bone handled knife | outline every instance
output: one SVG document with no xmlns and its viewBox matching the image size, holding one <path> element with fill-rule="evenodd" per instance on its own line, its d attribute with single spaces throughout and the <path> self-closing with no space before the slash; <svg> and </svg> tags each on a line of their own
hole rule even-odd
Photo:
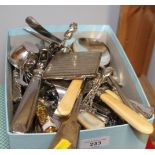
<svg viewBox="0 0 155 155">
<path fill-rule="evenodd" d="M 81 86 L 83 82 L 83 80 L 72 80 L 72 81 L 67 90 L 64 96 L 60 102 L 57 108 L 57 110 L 56 114 L 62 116 L 69 116 L 71 112 L 77 97 L 78 97 L 78 96 L 80 92 Z"/>
<path fill-rule="evenodd" d="M 144 116 L 140 115 L 127 106 L 120 100 L 105 92 L 106 93 L 104 93 L 100 95 L 100 99 L 107 105 L 115 112 L 121 117 L 134 128 L 140 132 L 146 134 L 151 134 L 153 131 L 153 125 L 149 122 L 148 121 Z"/>
</svg>

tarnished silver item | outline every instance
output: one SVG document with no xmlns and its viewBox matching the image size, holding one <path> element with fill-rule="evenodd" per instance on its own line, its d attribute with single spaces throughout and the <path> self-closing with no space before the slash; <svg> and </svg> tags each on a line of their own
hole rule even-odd
<svg viewBox="0 0 155 155">
<path fill-rule="evenodd" d="M 94 113 L 94 112 L 97 110 L 93 108 L 93 101 L 95 97 L 95 96 L 97 93 L 99 88 L 104 81 L 105 80 L 102 74 L 98 74 L 97 79 L 96 77 L 93 81 L 93 85 L 91 89 L 88 93 L 83 100 L 81 105 L 81 109 L 83 109 L 90 112 Z"/>
<path fill-rule="evenodd" d="M 68 46 L 65 45 L 67 40 L 71 39 L 73 36 L 73 35 L 77 30 L 77 25 L 78 27 L 77 23 L 74 22 L 69 25 L 69 29 L 64 33 L 64 38 L 60 45 L 62 47 L 61 51 L 65 52 L 64 53 L 68 52 L 72 52 L 72 49 Z"/>
<path fill-rule="evenodd" d="M 44 70 L 43 69 L 45 68 L 44 59 L 41 58 L 44 57 L 45 52 L 48 53 L 47 49 L 42 49 L 40 52 L 40 58 L 38 63 L 37 64 L 37 69 L 34 70 L 34 75 L 31 80 L 24 94 L 16 112 L 14 116 L 12 121 L 11 126 L 13 132 L 20 132 L 24 133 L 28 131 L 29 131 L 30 128 L 34 117 L 36 108 L 36 104 L 37 102 L 40 89 L 41 81 L 42 74 Z"/>
<path fill-rule="evenodd" d="M 23 79 L 24 66 L 28 58 L 29 52 L 29 50 L 28 52 L 24 45 L 22 45 L 18 47 L 17 48 L 12 50 L 8 56 L 8 59 L 11 64 L 16 68 L 19 69 L 20 73 L 20 76 L 18 80 L 17 78 L 18 83 L 20 83 L 22 85 L 27 86 L 27 83 L 24 82 Z"/>
<path fill-rule="evenodd" d="M 78 27 L 77 23 L 74 22 L 69 25 L 69 29 L 64 33 L 64 41 L 71 39 L 75 31 L 76 32 L 77 31 L 77 27 Z"/>
<path fill-rule="evenodd" d="M 72 53 L 57 53 L 49 63 L 48 66 L 47 66 L 43 76 L 43 79 L 63 79 L 67 80 L 76 79 L 80 79 L 86 77 L 94 77 L 98 71 L 99 64 L 101 56 L 101 53 L 95 53 L 89 52 L 91 53 L 85 52 L 74 52 Z"/>
<path fill-rule="evenodd" d="M 25 70 L 25 66 L 26 64 L 31 58 L 34 53 L 38 53 L 39 50 L 38 49 L 35 45 L 29 42 L 24 42 L 23 44 L 18 47 L 14 49 L 9 53 L 8 58 L 9 62 L 16 68 L 19 69 L 20 73 L 20 76 L 18 80 L 17 78 L 17 82 L 22 85 L 25 86 L 26 86 L 29 84 L 24 81 L 23 80 L 23 75 Z"/>
<path fill-rule="evenodd" d="M 13 75 L 12 88 L 13 92 L 12 90 L 12 98 L 13 102 L 19 102 L 22 98 L 21 86 L 17 81 L 18 78 L 19 80 L 19 76 L 20 76 L 18 71 L 16 70 L 18 69 L 14 69 L 13 71 Z"/>
<path fill-rule="evenodd" d="M 51 39 L 47 37 L 42 35 L 42 34 L 34 32 L 29 28 L 24 28 L 25 31 L 29 33 L 42 40 L 50 44 L 52 42 L 54 41 L 52 40 Z"/>
<path fill-rule="evenodd" d="M 51 39 L 53 42 L 60 43 L 63 41 L 57 37 L 45 29 L 42 25 L 38 23 L 38 21 L 31 16 L 28 16 L 25 20 L 28 25 L 33 29 L 44 36 L 45 36 Z"/>
</svg>

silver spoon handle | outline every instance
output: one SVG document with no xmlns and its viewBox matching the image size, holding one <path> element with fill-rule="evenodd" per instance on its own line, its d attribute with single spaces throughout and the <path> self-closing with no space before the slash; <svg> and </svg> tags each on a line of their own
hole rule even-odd
<svg viewBox="0 0 155 155">
<path fill-rule="evenodd" d="M 64 40 L 68 40 L 71 39 L 75 31 L 76 33 L 77 29 L 77 23 L 74 22 L 69 25 L 69 29 L 64 33 Z"/>
<path fill-rule="evenodd" d="M 17 110 L 14 117 L 11 125 L 13 133 L 14 132 L 20 132 L 24 133 L 28 131 L 30 128 L 33 120 L 34 114 L 35 116 L 36 105 L 39 93 L 41 82 L 41 76 L 35 75 L 34 75 L 29 84 L 25 92 Z"/>
<path fill-rule="evenodd" d="M 18 83 L 23 86 L 27 86 L 28 84 L 27 83 L 23 81 L 23 75 L 24 77 L 23 73 L 24 75 L 24 70 L 22 69 L 20 69 L 20 75 L 18 79 L 16 79 L 17 83 Z"/>
<path fill-rule="evenodd" d="M 25 20 L 28 25 L 39 33 L 59 43 L 63 42 L 62 41 L 62 40 L 55 36 L 44 28 L 43 26 L 39 24 L 37 20 L 30 16 L 28 16 Z"/>
<path fill-rule="evenodd" d="M 112 82 L 116 88 L 119 94 L 119 95 L 124 103 L 138 113 L 141 113 L 144 117 L 149 118 L 152 116 L 153 112 L 151 109 L 152 108 L 146 107 L 144 106 L 146 105 L 136 103 L 134 102 L 129 101 L 129 99 L 128 99 L 120 88 L 120 87 L 116 81 L 115 81 L 111 75 L 109 75 L 109 78 Z"/>
<path fill-rule="evenodd" d="M 16 102 L 20 101 L 22 97 L 21 89 L 21 85 L 17 82 L 18 77 L 19 79 L 19 74 L 17 70 L 15 68 L 13 71 L 13 79 L 12 86 L 13 90 L 12 95 L 13 101 Z"/>
</svg>

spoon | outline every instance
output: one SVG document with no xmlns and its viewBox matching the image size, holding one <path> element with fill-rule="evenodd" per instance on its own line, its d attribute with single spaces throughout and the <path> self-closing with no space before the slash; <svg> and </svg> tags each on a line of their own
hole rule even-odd
<svg viewBox="0 0 155 155">
<path fill-rule="evenodd" d="M 105 43 L 100 41 L 95 38 L 78 38 L 78 43 L 82 46 L 91 51 L 101 52 L 107 50 L 108 48 L 105 44 Z"/>
<path fill-rule="evenodd" d="M 16 68 L 20 70 L 20 77 L 21 78 L 17 79 L 18 83 L 24 86 L 25 86 L 29 85 L 23 81 L 23 79 L 24 67 L 29 58 L 30 56 L 31 58 L 31 53 L 38 53 L 39 51 L 37 47 L 33 44 L 29 42 L 24 42 L 23 44 L 18 47 L 14 49 L 9 53 L 8 58 L 9 62 Z"/>
</svg>

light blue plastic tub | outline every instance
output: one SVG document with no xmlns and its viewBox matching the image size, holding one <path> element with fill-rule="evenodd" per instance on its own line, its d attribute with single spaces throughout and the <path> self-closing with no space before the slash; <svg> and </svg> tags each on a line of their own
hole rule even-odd
<svg viewBox="0 0 155 155">
<path fill-rule="evenodd" d="M 109 47 L 111 55 L 111 65 L 115 68 L 122 83 L 124 85 L 123 90 L 129 98 L 138 102 L 142 104 L 149 105 L 148 101 L 146 97 L 138 79 L 126 55 L 117 38 L 109 25 L 78 25 L 78 32 L 74 36 L 74 38 L 70 42 L 74 41 L 75 38 L 80 37 L 94 37 L 103 41 Z M 106 149 L 120 148 L 118 149 L 125 148 L 127 149 L 132 148 L 145 148 L 148 136 L 140 133 L 136 131 L 127 124 L 122 125 L 93 130 L 86 130 L 80 131 L 79 148 L 108 148 Z M 7 56 L 6 59 L 6 64 L 5 89 L 6 107 L 7 131 L 9 138 L 10 148 L 48 148 L 48 147 L 56 133 L 52 134 L 48 133 L 28 134 L 30 133 L 24 134 L 15 134 L 10 132 L 10 122 L 12 118 L 12 112 L 11 91 L 12 93 L 11 86 L 11 76 L 10 65 L 7 61 Z M 40 44 L 40 40 L 31 35 L 26 32 L 21 28 L 18 28 L 9 30 L 8 35 L 7 49 L 7 53 L 13 48 L 21 44 L 25 41 L 30 41 L 36 44 Z M 47 29 L 61 38 L 63 37 L 63 33 L 68 29 L 68 25 L 54 25 L 50 26 L 46 26 Z M 153 122 L 154 116 L 148 121 Z"/>
</svg>

